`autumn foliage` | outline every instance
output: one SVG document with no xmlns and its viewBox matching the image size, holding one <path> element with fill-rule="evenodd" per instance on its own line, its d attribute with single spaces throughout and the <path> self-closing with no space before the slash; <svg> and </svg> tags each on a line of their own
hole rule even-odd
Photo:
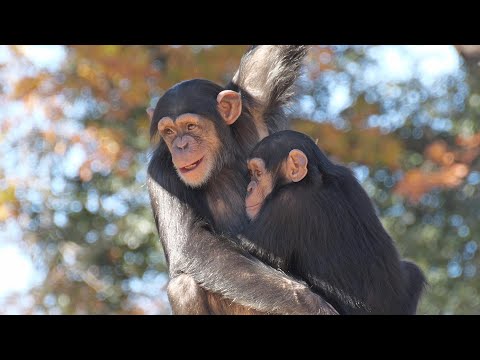
<svg viewBox="0 0 480 360">
<path fill-rule="evenodd" d="M 151 148 L 147 110 L 173 84 L 191 78 L 205 78 L 224 85 L 232 77 L 247 46 L 189 46 L 106 45 L 102 46 L 66 46 L 64 58 L 57 67 L 38 67 L 22 46 L 5 46 L 11 58 L 0 68 L 6 87 L 0 94 L 0 108 L 8 109 L 0 123 L 0 146 L 5 160 L 0 168 L 0 231 L 10 223 L 22 229 L 18 239 L 31 250 L 31 255 L 44 273 L 44 281 L 31 291 L 32 303 L 23 312 L 39 313 L 169 313 L 165 295 L 166 267 L 152 218 L 145 186 L 146 168 Z M 477 247 L 479 194 L 476 185 L 480 183 L 480 74 L 469 56 L 477 56 L 476 49 L 457 47 L 462 61 L 455 74 L 441 78 L 427 86 L 413 75 L 406 80 L 373 79 L 371 50 L 381 48 L 372 46 L 313 46 L 306 61 L 297 102 L 292 105 L 292 128 L 309 134 L 330 157 L 348 165 L 356 172 L 378 209 L 379 214 L 406 257 L 412 257 L 425 271 L 433 288 L 420 307 L 424 313 L 478 313 L 480 293 L 477 271 L 478 261 Z M 337 81 L 347 87 L 348 100 L 338 112 L 328 111 Z M 392 100 L 393 88 L 402 94 Z M 305 106 L 304 95 L 310 99 L 311 107 Z M 397 115 L 395 122 L 386 116 L 393 113 Z M 457 294 L 454 301 L 446 294 L 450 292 Z M 448 124 L 439 128 L 438 121 Z M 419 99 L 407 104 L 401 101 Z"/>
</svg>

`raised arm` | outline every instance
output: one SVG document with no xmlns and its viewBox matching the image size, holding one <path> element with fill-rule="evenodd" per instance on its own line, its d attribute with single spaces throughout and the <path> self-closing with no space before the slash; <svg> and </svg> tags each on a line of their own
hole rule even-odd
<svg viewBox="0 0 480 360">
<path fill-rule="evenodd" d="M 242 57 L 239 68 L 231 81 L 225 88 L 240 92 L 245 105 L 251 111 L 261 138 L 277 131 L 286 129 L 288 124 L 283 108 L 291 101 L 295 93 L 295 83 L 300 74 L 302 62 L 308 51 L 308 46 L 304 45 L 260 45 L 251 47 L 247 53 Z"/>
</svg>

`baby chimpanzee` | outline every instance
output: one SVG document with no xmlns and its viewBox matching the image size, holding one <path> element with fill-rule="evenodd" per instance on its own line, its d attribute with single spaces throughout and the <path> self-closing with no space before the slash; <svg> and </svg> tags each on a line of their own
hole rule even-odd
<svg viewBox="0 0 480 360">
<path fill-rule="evenodd" d="M 393 242 L 377 217 L 369 197 L 348 168 L 332 163 L 307 135 L 292 131 L 281 131 L 265 138 L 254 148 L 248 161 L 248 167 L 251 178 L 246 199 L 246 210 L 251 221 L 242 238 L 242 245 L 262 260 L 286 272 L 302 279 L 342 314 L 415 314 L 418 302 L 425 285 L 425 276 L 415 263 L 401 260 Z"/>
</svg>

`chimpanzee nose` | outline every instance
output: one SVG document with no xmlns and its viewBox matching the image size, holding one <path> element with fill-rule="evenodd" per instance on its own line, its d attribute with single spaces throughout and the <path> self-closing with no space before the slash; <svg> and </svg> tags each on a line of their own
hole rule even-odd
<svg viewBox="0 0 480 360">
<path fill-rule="evenodd" d="M 184 137 L 183 137 L 178 140 L 180 141 L 178 141 L 176 146 L 180 149 L 184 150 L 185 149 L 188 147 L 188 140 Z"/>
<path fill-rule="evenodd" d="M 250 182 L 247 188 L 247 193 L 249 194 L 253 191 L 254 187 L 254 182 L 252 182 L 254 181 Z"/>
</svg>

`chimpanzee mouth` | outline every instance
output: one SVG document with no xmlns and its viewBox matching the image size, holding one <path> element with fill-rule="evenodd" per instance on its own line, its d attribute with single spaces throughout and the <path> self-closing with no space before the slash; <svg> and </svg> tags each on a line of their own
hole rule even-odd
<svg viewBox="0 0 480 360">
<path fill-rule="evenodd" d="M 246 210 L 249 211 L 253 211 L 251 210 L 255 211 L 263 204 L 261 203 L 257 203 L 257 204 L 249 206 L 246 206 Z"/>
<path fill-rule="evenodd" d="M 189 172 L 193 170 L 200 164 L 203 159 L 203 156 L 202 158 L 193 163 L 186 166 L 182 167 L 179 169 L 181 173 L 185 173 Z"/>
</svg>

